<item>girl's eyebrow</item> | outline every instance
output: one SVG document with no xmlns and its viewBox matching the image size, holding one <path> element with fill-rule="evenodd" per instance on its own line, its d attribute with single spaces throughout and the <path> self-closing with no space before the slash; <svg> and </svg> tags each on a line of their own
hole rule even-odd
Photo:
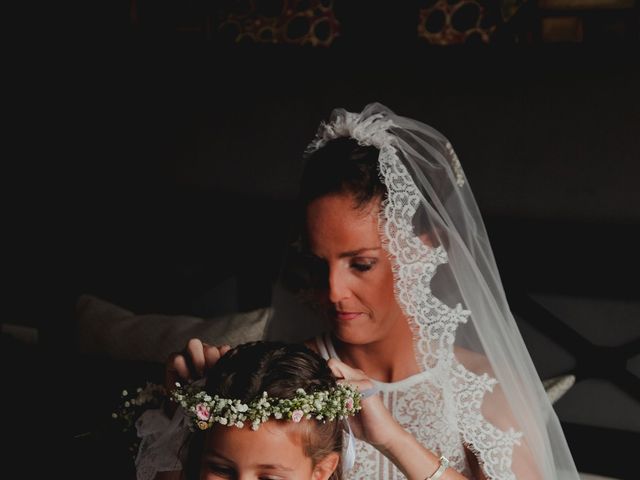
<svg viewBox="0 0 640 480">
<path fill-rule="evenodd" d="M 295 469 L 278 464 L 261 464 L 257 466 L 260 469 L 273 470 L 288 471 L 292 471 Z"/>
<path fill-rule="evenodd" d="M 256 466 L 258 468 L 268 470 L 293 471 L 294 469 L 285 466 L 280 464 L 261 464 Z M 236 463 L 217 452 L 212 452 L 205 455 L 206 460 L 211 460 L 215 459 L 222 460 L 231 464 L 235 464 Z"/>
<path fill-rule="evenodd" d="M 217 452 L 209 452 L 211 453 L 207 453 L 204 457 L 209 460 L 214 459 L 218 459 L 223 460 L 231 464 L 232 464 L 236 463 L 227 458 L 223 455 Z"/>
<path fill-rule="evenodd" d="M 357 256 L 367 251 L 372 251 L 379 250 L 382 248 L 380 247 L 366 247 L 357 250 L 344 252 L 339 254 L 339 258 L 345 258 Z"/>
</svg>

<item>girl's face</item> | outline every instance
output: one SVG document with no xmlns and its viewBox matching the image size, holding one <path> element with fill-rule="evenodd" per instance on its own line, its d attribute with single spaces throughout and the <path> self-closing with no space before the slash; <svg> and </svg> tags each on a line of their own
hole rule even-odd
<svg viewBox="0 0 640 480">
<path fill-rule="evenodd" d="M 307 208 L 307 225 L 310 248 L 313 255 L 326 266 L 326 290 L 325 299 L 328 303 L 334 334 L 344 343 L 364 345 L 376 342 L 406 328 L 406 319 L 395 298 L 393 272 L 387 252 L 382 248 L 378 228 L 379 200 L 373 201 L 362 209 L 354 209 L 354 198 L 348 194 L 332 194 L 314 200 Z"/>
<path fill-rule="evenodd" d="M 228 479 L 239 480 L 327 480 L 336 468 L 339 457 L 338 453 L 331 454 L 314 466 L 311 458 L 304 454 L 301 431 L 302 424 L 295 424 L 271 420 L 262 424 L 258 430 L 252 431 L 249 424 L 242 428 L 231 427 L 216 425 L 207 435 L 202 460 L 200 480 Z"/>
</svg>

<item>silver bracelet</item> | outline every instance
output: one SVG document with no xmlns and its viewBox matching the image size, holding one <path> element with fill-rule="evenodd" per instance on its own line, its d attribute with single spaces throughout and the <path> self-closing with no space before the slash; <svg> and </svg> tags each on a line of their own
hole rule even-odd
<svg viewBox="0 0 640 480">
<path fill-rule="evenodd" d="M 375 385 L 374 387 L 366 389 L 360 392 L 361 394 L 361 398 L 364 399 L 374 395 L 379 392 L 379 388 Z"/>
<path fill-rule="evenodd" d="M 438 480 L 443 474 L 448 467 L 449 465 L 449 461 L 446 457 L 442 456 L 439 459 L 440 464 L 437 470 L 430 476 L 425 479 L 426 480 Z"/>
</svg>

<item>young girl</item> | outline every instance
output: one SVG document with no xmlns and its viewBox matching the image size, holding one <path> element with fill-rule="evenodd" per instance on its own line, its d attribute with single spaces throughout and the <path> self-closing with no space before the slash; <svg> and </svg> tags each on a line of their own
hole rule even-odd
<svg viewBox="0 0 640 480">
<path fill-rule="evenodd" d="M 172 447 L 186 426 L 193 430 L 187 440 L 188 449 L 182 449 L 183 472 L 161 472 L 165 468 L 154 469 L 172 454 L 171 447 L 164 451 L 151 445 L 141 447 L 137 463 L 139 479 L 185 478 L 189 480 L 240 479 L 285 480 L 341 480 L 343 467 L 349 469 L 353 462 L 353 438 L 346 420 L 350 418 L 355 434 L 374 444 L 411 479 L 423 480 L 429 470 L 436 473 L 429 478 L 447 480 L 460 478 L 454 471 L 435 468 L 430 453 L 401 428 L 384 407 L 377 395 L 371 395 L 373 383 L 363 374 L 334 359 L 329 362 L 305 346 L 275 342 L 253 342 L 232 349 L 224 348 L 220 357 L 208 372 L 205 387 L 198 387 L 196 383 L 186 388 L 179 387 L 171 394 L 181 407 L 173 416 L 173 422 L 153 437 L 156 445 Z"/>
<path fill-rule="evenodd" d="M 359 410 L 359 395 L 356 389 L 346 386 L 339 386 L 326 361 L 303 346 L 278 343 L 257 342 L 241 345 L 228 351 L 208 372 L 205 385 L 198 381 L 185 388 L 174 388 L 172 395 L 179 407 L 172 420 L 162 428 L 153 428 L 150 423 L 162 423 L 162 418 L 140 417 L 139 431 L 151 433 L 151 437 L 143 440 L 136 464 L 138 479 L 149 478 L 166 479 L 170 478 L 205 479 L 287 479 L 340 480 L 343 419 Z M 174 472 L 161 473 L 171 464 L 166 461 L 175 452 L 184 466 L 182 474 Z M 184 446 L 176 452 L 174 445 L 180 443 Z M 187 442 L 176 441 L 182 436 Z M 192 433 L 185 435 L 188 426 Z"/>
<path fill-rule="evenodd" d="M 205 390 L 210 397 L 239 400 L 244 405 L 253 405 L 245 414 L 246 418 L 242 427 L 230 426 L 234 414 L 231 407 L 223 411 L 217 422 L 213 421 L 214 412 L 198 411 L 194 418 L 197 422 L 210 421 L 212 426 L 196 433 L 191 445 L 187 473 L 189 478 L 215 479 L 219 478 L 304 479 L 325 480 L 330 478 L 339 479 L 342 444 L 342 416 L 355 413 L 359 398 L 347 395 L 351 390 L 338 388 L 335 378 L 325 361 L 300 346 L 271 343 L 252 343 L 239 346 L 223 356 L 208 376 Z M 330 410 L 331 405 L 309 405 L 304 396 L 313 393 L 326 395 L 328 400 L 342 403 L 337 410 Z M 294 402 L 298 399 L 297 405 L 282 406 L 283 402 Z M 308 419 L 309 409 L 313 409 L 313 419 Z M 314 418 L 324 414 L 322 421 Z"/>
</svg>

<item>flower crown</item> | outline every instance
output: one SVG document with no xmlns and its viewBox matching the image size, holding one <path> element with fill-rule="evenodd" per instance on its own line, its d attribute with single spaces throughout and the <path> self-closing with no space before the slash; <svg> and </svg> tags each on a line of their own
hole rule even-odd
<svg viewBox="0 0 640 480">
<path fill-rule="evenodd" d="M 188 416 L 192 417 L 196 427 L 201 430 L 205 430 L 216 424 L 243 428 L 246 422 L 250 422 L 252 430 L 257 430 L 261 424 L 272 418 L 279 420 L 290 420 L 297 423 L 304 418 L 325 421 L 339 420 L 355 414 L 361 409 L 361 395 L 356 387 L 346 384 L 340 384 L 327 390 L 323 390 L 307 393 L 300 387 L 293 398 L 283 398 L 269 397 L 266 392 L 247 404 L 237 399 L 229 399 L 211 395 L 192 384 L 183 388 L 180 384 L 176 383 L 176 388 L 171 394 L 172 399 L 180 405 Z"/>
</svg>

